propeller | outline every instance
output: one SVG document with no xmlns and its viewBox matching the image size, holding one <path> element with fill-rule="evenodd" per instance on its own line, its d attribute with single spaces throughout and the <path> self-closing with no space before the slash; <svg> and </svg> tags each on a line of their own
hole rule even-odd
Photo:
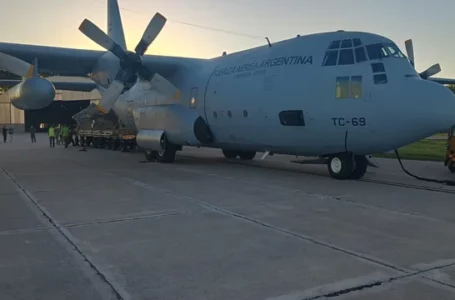
<svg viewBox="0 0 455 300">
<path fill-rule="evenodd" d="M 32 77 L 34 74 L 34 69 L 35 69 L 33 65 L 29 63 L 17 58 L 4 53 L 0 53 L 0 69 L 3 69 L 10 73 L 23 77 L 28 78 Z"/>
<path fill-rule="evenodd" d="M 423 79 L 428 79 L 428 78 L 441 72 L 441 68 L 439 64 L 434 64 L 426 70 L 418 74 Z M 415 64 L 414 49 L 412 39 L 410 39 L 405 41 L 405 46 L 408 58 L 412 66 L 415 68 Z"/>
<path fill-rule="evenodd" d="M 80 26 L 79 30 L 90 39 L 113 54 L 120 59 L 120 69 L 116 75 L 115 79 L 109 86 L 102 96 L 98 109 L 106 114 L 111 110 L 115 103 L 122 93 L 126 83 L 130 82 L 134 76 L 138 76 L 145 80 L 150 81 L 154 78 L 161 82 L 159 75 L 150 71 L 143 65 L 141 57 L 144 55 L 148 48 L 158 35 L 166 23 L 166 18 L 157 12 L 149 23 L 143 34 L 141 39 L 135 48 L 134 52 L 128 51 L 114 41 L 104 32 L 89 20 L 85 19 Z"/>
</svg>

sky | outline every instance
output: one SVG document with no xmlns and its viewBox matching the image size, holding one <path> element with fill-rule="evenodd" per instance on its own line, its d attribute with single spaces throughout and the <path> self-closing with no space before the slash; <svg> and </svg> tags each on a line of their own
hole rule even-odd
<svg viewBox="0 0 455 300">
<path fill-rule="evenodd" d="M 404 40 L 413 38 L 417 71 L 422 71 L 436 63 L 440 63 L 442 70 L 437 76 L 455 78 L 455 17 L 455 0 L 312 0 L 119 0 L 128 49 L 133 50 L 150 20 L 157 11 L 163 14 L 168 20 L 165 27 L 148 50 L 146 54 L 207 58 L 219 56 L 224 51 L 231 53 L 266 44 L 265 39 L 259 38 L 267 36 L 272 42 L 312 33 L 340 30 L 352 30 L 376 33 L 391 38 L 405 53 Z M 1 0 L 0 18 L 4 27 L 0 31 L 0 42 L 7 42 L 87 49 L 101 49 L 98 45 L 91 41 L 78 30 L 79 25 L 85 18 L 89 19 L 105 31 L 107 26 L 106 5 L 107 0 Z M 256 38 L 233 34 L 182 24 L 181 22 L 255 36 Z"/>
</svg>

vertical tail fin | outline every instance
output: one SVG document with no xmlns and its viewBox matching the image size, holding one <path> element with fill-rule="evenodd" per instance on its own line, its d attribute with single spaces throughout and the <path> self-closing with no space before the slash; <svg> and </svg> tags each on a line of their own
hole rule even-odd
<svg viewBox="0 0 455 300">
<path fill-rule="evenodd" d="M 123 49 L 127 50 L 126 45 L 122 22 L 119 8 L 118 4 L 118 0 L 108 0 L 108 36 L 114 40 L 118 44 L 123 47 Z"/>
</svg>

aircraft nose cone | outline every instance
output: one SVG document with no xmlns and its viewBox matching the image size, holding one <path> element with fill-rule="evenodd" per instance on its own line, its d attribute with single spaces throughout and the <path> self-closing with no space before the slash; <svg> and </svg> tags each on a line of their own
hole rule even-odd
<svg viewBox="0 0 455 300">
<path fill-rule="evenodd" d="M 427 116 L 428 124 L 436 130 L 446 131 L 449 128 L 455 124 L 455 94 L 448 88 L 440 84 L 426 80 L 422 80 L 421 85 L 421 90 L 419 89 L 415 92 L 419 92 L 421 97 L 423 97 L 422 102 L 416 103 L 416 105 L 423 105 L 422 110 Z"/>
<path fill-rule="evenodd" d="M 435 99 L 435 105 L 440 105 L 439 109 L 438 109 L 441 120 L 441 124 L 444 128 L 446 130 L 451 127 L 455 124 L 455 94 L 448 88 L 439 84 L 435 83 L 438 90 L 437 92 L 435 91 L 436 98 Z"/>
</svg>

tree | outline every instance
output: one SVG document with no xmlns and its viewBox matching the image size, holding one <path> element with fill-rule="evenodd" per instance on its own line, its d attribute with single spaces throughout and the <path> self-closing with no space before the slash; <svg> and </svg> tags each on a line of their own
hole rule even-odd
<svg viewBox="0 0 455 300">
<path fill-rule="evenodd" d="M 447 87 L 455 93 L 455 84 L 451 84 L 453 85 L 448 85 Z"/>
</svg>

